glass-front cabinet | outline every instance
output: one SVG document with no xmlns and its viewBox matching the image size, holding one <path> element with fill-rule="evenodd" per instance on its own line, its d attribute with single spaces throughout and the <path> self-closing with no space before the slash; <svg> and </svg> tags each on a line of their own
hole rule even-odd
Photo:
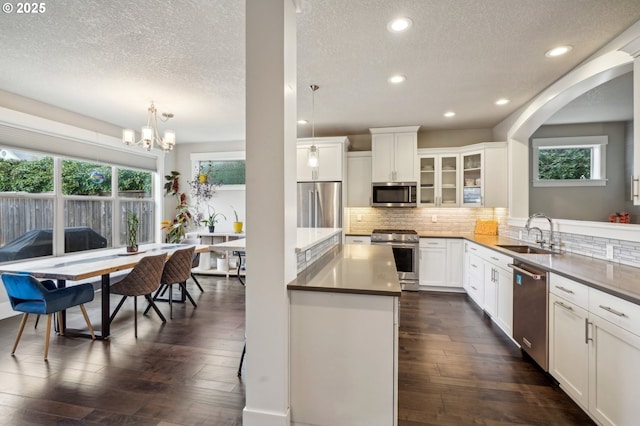
<svg viewBox="0 0 640 426">
<path fill-rule="evenodd" d="M 420 203 L 425 206 L 442 207 L 455 207 L 459 205 L 459 154 L 443 154 L 441 155 L 426 155 L 420 157 Z"/>
<path fill-rule="evenodd" d="M 462 168 L 462 206 L 483 206 L 483 175 L 482 171 L 483 159 L 483 151 L 475 151 L 461 154 Z"/>
</svg>

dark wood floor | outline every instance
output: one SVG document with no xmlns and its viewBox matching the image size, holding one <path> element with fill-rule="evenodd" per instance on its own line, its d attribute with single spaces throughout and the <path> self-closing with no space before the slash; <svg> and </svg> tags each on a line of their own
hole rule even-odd
<svg viewBox="0 0 640 426">
<path fill-rule="evenodd" d="M 52 336 L 48 363 L 42 362 L 44 320 L 35 331 L 30 319 L 15 357 L 9 355 L 20 317 L 0 321 L 0 425 L 60 425 L 91 424 L 114 425 L 240 425 L 244 398 L 243 382 L 236 375 L 244 334 L 244 289 L 233 277 L 229 280 L 200 276 L 206 293 L 200 293 L 190 282 L 189 286 L 199 305 L 196 311 L 189 305 L 174 305 L 174 318 L 163 325 L 153 312 L 147 317 L 139 316 L 139 338 L 134 340 L 132 303 L 128 302 L 112 324 L 112 338 L 107 341 Z M 423 293 L 404 293 L 401 299 L 401 326 L 399 364 L 399 425 L 584 425 L 591 424 L 588 417 L 538 369 L 522 357 L 520 353 L 464 295 L 443 295 Z M 68 314 L 71 325 L 82 325 L 82 319 L 77 309 Z M 97 303 L 93 302 L 89 310 L 94 323 L 98 321 Z M 161 309 L 168 314 L 168 305 L 160 304 Z"/>
<path fill-rule="evenodd" d="M 521 353 L 466 295 L 405 292 L 401 298 L 401 310 L 399 354 L 399 426 L 436 425 L 593 425 L 589 417 L 562 392 L 541 370 L 522 357 Z"/>
<path fill-rule="evenodd" d="M 244 406 L 244 387 L 236 374 L 244 339 L 244 288 L 234 279 L 227 280 L 204 277 L 198 279 L 206 290 L 201 294 L 189 279 L 189 288 L 199 306 L 195 311 L 191 305 L 174 304 L 174 319 L 169 319 L 167 303 L 158 303 L 167 318 L 165 326 L 153 312 L 146 317 L 138 315 L 138 340 L 134 338 L 132 300 L 126 303 L 112 324 L 112 338 L 108 341 L 93 341 L 89 339 L 52 336 L 48 363 L 43 362 L 44 332 L 46 321 L 41 321 L 37 329 L 33 329 L 34 319 L 30 318 L 15 356 L 11 357 L 10 352 L 19 322 L 19 317 L 0 321 L 0 425 L 60 425 L 91 424 L 114 425 L 242 425 L 241 411 Z M 69 323 L 79 327 L 84 324 L 78 308 L 69 312 Z M 88 312 L 94 323 L 100 321 L 95 300 Z M 139 308 L 144 306 L 139 297 Z"/>
</svg>

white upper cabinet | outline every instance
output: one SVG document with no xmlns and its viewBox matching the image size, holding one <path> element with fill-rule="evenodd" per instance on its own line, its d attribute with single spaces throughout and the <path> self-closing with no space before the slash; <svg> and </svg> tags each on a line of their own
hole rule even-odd
<svg viewBox="0 0 640 426">
<path fill-rule="evenodd" d="M 457 207 L 459 203 L 459 157 L 458 153 L 452 154 L 435 154 L 419 155 L 420 181 L 419 201 L 423 206 L 438 207 Z"/>
<path fill-rule="evenodd" d="M 462 199 L 460 205 L 464 207 L 508 207 L 508 146 L 506 142 L 490 142 L 464 147 L 461 151 L 461 172 Z"/>
<path fill-rule="evenodd" d="M 372 135 L 372 182 L 418 182 L 417 133 L 419 126 L 412 126 L 410 127 L 402 127 L 369 129 Z"/>
<path fill-rule="evenodd" d="M 337 137 L 333 138 L 298 139 L 297 148 L 297 181 L 343 181 L 345 176 L 346 163 L 345 156 L 349 143 L 347 137 Z M 308 157 L 309 149 L 312 145 L 316 145 L 318 152 L 318 167 L 312 167 L 308 165 Z"/>
<path fill-rule="evenodd" d="M 419 201 L 423 206 L 438 207 L 508 207 L 508 144 L 504 142 L 485 142 L 462 147 L 448 148 L 431 148 L 418 150 L 420 185 Z"/>
<path fill-rule="evenodd" d="M 371 151 L 358 151 L 347 153 L 347 207 L 370 207 L 371 203 Z"/>
</svg>

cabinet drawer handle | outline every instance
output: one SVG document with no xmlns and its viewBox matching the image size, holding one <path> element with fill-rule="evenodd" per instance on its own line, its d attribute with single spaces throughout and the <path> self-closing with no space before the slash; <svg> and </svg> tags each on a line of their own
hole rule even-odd
<svg viewBox="0 0 640 426">
<path fill-rule="evenodd" d="M 472 264 L 470 265 L 474 268 L 476 268 L 478 267 L 474 264 Z"/>
<path fill-rule="evenodd" d="M 476 251 L 477 249 L 474 247 L 469 247 L 470 250 Z"/>
<path fill-rule="evenodd" d="M 499 258 L 493 257 L 491 256 L 490 258 L 496 261 L 499 261 Z"/>
<path fill-rule="evenodd" d="M 599 307 L 611 313 L 620 317 L 625 317 L 627 316 L 623 313 L 615 310 L 610 307 L 607 306 L 599 305 Z"/>
<path fill-rule="evenodd" d="M 560 290 L 570 294 L 574 294 L 574 292 L 573 291 L 562 286 L 556 286 L 556 288 Z"/>
<path fill-rule="evenodd" d="M 563 303 L 559 301 L 556 301 L 555 304 L 560 306 L 570 311 L 573 311 L 573 308 L 570 306 L 568 306 Z"/>
<path fill-rule="evenodd" d="M 593 323 L 590 323 L 588 319 L 589 318 L 585 318 L 585 344 L 588 344 L 591 339 L 591 341 L 594 339 L 589 337 L 589 325 Z"/>
</svg>

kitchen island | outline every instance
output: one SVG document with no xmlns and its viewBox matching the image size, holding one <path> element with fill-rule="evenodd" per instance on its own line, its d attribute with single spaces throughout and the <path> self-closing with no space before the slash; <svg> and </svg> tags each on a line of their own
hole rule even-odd
<svg viewBox="0 0 640 426">
<path fill-rule="evenodd" d="M 391 247 L 386 246 L 338 245 L 303 272 L 287 286 L 290 300 L 290 381 L 292 425 L 397 425 L 398 305 L 401 289 Z"/>
</svg>

